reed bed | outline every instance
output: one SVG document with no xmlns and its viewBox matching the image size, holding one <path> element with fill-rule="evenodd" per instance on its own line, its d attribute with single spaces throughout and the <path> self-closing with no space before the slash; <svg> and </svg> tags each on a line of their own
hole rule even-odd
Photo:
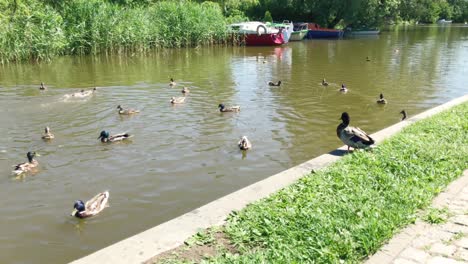
<svg viewBox="0 0 468 264">
<path fill-rule="evenodd" d="M 229 40 L 226 25 L 226 20 L 219 5 L 213 2 L 195 3 L 188 1 L 162 1 L 146 6 L 123 6 L 100 0 L 75 0 L 59 7 L 53 7 L 38 1 L 30 1 L 26 4 L 15 8 L 14 13 L 11 6 L 5 7 L 0 6 L 0 11 L 6 15 L 0 16 L 0 63 L 29 60 L 48 60 L 57 55 L 73 55 L 96 54 L 105 52 L 114 53 L 141 51 L 157 48 L 192 47 L 225 43 Z"/>
</svg>

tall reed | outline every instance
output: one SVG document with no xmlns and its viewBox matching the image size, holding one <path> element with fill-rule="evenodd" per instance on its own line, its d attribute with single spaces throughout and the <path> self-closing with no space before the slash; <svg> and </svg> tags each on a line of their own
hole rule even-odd
<svg viewBox="0 0 468 264">
<path fill-rule="evenodd" d="M 73 0 L 55 8 L 36 0 L 29 0 L 27 5 L 23 5 L 19 11 L 12 12 L 12 6 L 3 7 L 10 15 L 0 16 L 0 62 L 20 61 L 29 59 L 40 60 L 47 60 L 57 55 L 68 54 L 80 55 L 107 52 L 145 51 L 152 48 L 186 47 L 224 43 L 229 39 L 226 28 L 226 20 L 219 5 L 213 2 L 195 3 L 188 1 L 162 1 L 146 6 L 128 6 L 111 3 L 103 0 Z"/>
</svg>

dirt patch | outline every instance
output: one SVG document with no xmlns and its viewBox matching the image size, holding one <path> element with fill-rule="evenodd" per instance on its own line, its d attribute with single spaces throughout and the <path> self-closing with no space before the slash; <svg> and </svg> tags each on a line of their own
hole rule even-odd
<svg viewBox="0 0 468 264">
<path fill-rule="evenodd" d="M 145 264 L 164 263 L 174 261 L 174 262 L 181 261 L 193 262 L 198 263 L 203 259 L 225 253 L 235 254 L 239 252 L 226 235 L 226 234 L 221 231 L 214 231 L 209 229 L 198 233 L 194 236 L 188 239 L 185 244 L 178 247 L 155 256 L 143 263 Z"/>
</svg>

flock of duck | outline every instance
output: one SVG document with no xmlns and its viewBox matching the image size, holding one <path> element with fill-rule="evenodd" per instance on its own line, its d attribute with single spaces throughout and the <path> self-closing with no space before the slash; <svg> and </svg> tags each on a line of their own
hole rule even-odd
<svg viewBox="0 0 468 264">
<path fill-rule="evenodd" d="M 350 117 L 347 112 L 343 112 L 341 116 L 341 121 L 336 130 L 338 138 L 348 147 L 348 153 L 350 148 L 359 149 L 366 149 L 376 142 L 366 132 L 359 128 L 350 126 Z M 80 218 L 86 218 L 97 214 L 107 207 L 107 203 L 109 198 L 109 191 L 99 193 L 85 203 L 81 200 L 77 200 L 74 204 L 74 209 L 71 215 Z M 18 176 L 30 172 L 34 172 L 37 168 L 39 164 L 34 158 L 40 154 L 31 151 L 26 154 L 28 161 L 14 166 L 13 174 Z M 112 135 L 103 129 L 98 138 L 103 143 L 108 143 L 120 141 L 128 139 L 134 136 L 127 133 L 123 133 Z M 78 92 L 66 95 L 66 97 L 84 98 L 93 94 L 96 92 L 96 88 L 89 90 L 82 90 Z M 242 136 L 236 145 L 242 150 L 248 150 L 252 148 L 252 144 L 246 136 Z M 181 104 L 185 102 L 186 95 L 190 92 L 186 86 L 180 91 L 185 95 L 182 97 L 172 97 L 169 103 L 176 104 Z M 124 109 L 121 105 L 117 105 L 117 111 L 119 115 L 130 115 L 139 113 L 141 111 L 134 109 Z M 221 103 L 218 106 L 220 112 L 240 112 L 240 106 L 226 106 Z M 55 138 L 49 127 L 46 127 L 41 139 L 47 140 L 51 140 Z M 379 104 L 388 104 L 381 93 L 377 102 Z M 268 86 L 281 86 L 282 81 L 273 82 L 269 81 Z M 344 93 L 349 91 L 343 83 L 339 91 Z M 177 84 L 171 77 L 169 86 L 174 88 Z M 402 120 L 406 119 L 407 115 L 406 111 L 404 109 L 399 113 L 403 115 Z M 47 90 L 47 87 L 41 82 L 39 90 Z M 324 78 L 321 85 L 328 86 L 329 84 Z"/>
</svg>

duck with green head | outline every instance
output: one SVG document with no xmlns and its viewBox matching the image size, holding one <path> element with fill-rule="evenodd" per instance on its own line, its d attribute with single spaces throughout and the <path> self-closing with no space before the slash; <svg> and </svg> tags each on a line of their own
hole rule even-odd
<svg viewBox="0 0 468 264">
<path fill-rule="evenodd" d="M 364 149 L 369 147 L 375 143 L 374 139 L 373 139 L 365 132 L 359 128 L 355 127 L 349 126 L 350 120 L 349 114 L 347 112 L 343 112 L 341 116 L 342 123 L 340 123 L 336 129 L 337 135 L 344 144 L 348 146 L 348 152 L 350 151 L 350 147 L 357 149 Z"/>
<path fill-rule="evenodd" d="M 37 168 L 39 163 L 38 162 L 38 161 L 33 158 L 36 156 L 41 156 L 35 152 L 28 152 L 27 154 L 28 162 L 18 164 L 14 166 L 13 174 L 18 175 L 28 172 L 29 172 Z"/>
<path fill-rule="evenodd" d="M 78 218 L 85 218 L 90 217 L 96 215 L 102 211 L 102 210 L 108 206 L 109 193 L 110 192 L 107 191 L 100 193 L 95 196 L 91 199 L 85 203 L 81 200 L 79 200 L 75 201 L 74 205 L 74 209 L 72 213 L 71 212 L 71 216 L 74 216 Z"/>
<path fill-rule="evenodd" d="M 381 93 L 379 97 L 380 97 L 377 101 L 378 104 L 387 104 L 387 100 L 385 99 L 384 98 L 383 94 Z"/>
<path fill-rule="evenodd" d="M 122 133 L 110 136 L 109 132 L 103 130 L 103 132 L 102 130 L 99 137 L 98 137 L 103 143 L 114 142 L 125 140 L 130 138 L 134 136 L 127 133 Z"/>
<path fill-rule="evenodd" d="M 218 107 L 221 113 L 222 112 L 239 112 L 240 110 L 240 106 L 233 106 L 227 107 L 223 104 L 219 104 Z"/>
</svg>

